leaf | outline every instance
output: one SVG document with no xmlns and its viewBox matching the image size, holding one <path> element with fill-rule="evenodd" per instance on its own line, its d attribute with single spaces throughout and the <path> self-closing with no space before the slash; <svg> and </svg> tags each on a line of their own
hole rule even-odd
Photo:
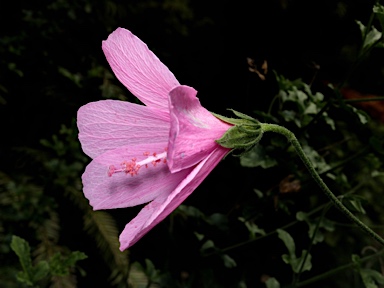
<svg viewBox="0 0 384 288">
<path fill-rule="evenodd" d="M 256 145 L 248 152 L 244 154 L 240 157 L 240 164 L 245 167 L 253 168 L 256 167 L 261 167 L 264 169 L 270 168 L 277 165 L 278 163 L 275 159 L 271 158 L 266 152 L 264 148 L 260 145 Z"/>
<path fill-rule="evenodd" d="M 206 222 L 211 225 L 216 227 L 220 230 L 224 231 L 228 230 L 228 217 L 223 214 L 219 213 L 215 213 L 206 218 Z"/>
<path fill-rule="evenodd" d="M 145 259 L 146 266 L 145 273 L 148 278 L 150 282 L 155 282 L 160 278 L 159 274 L 159 270 L 156 269 L 153 263 L 150 259 Z"/>
<path fill-rule="evenodd" d="M 375 270 L 367 268 L 361 268 L 361 259 L 358 255 L 354 254 L 352 256 L 352 262 L 356 264 L 356 267 L 359 272 L 360 275 L 364 285 L 367 288 L 375 288 L 379 287 L 377 284 L 380 284 L 380 287 L 384 284 L 384 275 Z"/>
<path fill-rule="evenodd" d="M 11 248 L 16 254 L 18 256 L 19 260 L 24 272 L 19 272 L 17 276 L 19 281 L 23 282 L 29 285 L 33 285 L 33 271 L 32 262 L 30 254 L 30 247 L 28 242 L 21 238 L 17 236 L 13 235 L 12 237 L 11 244 L 10 243 Z"/>
<path fill-rule="evenodd" d="M 178 210 L 183 212 L 186 216 L 198 218 L 203 218 L 205 215 L 197 208 L 193 206 L 189 206 L 181 204 L 177 209 Z"/>
<path fill-rule="evenodd" d="M 289 233 L 281 229 L 277 229 L 278 236 L 284 243 L 291 257 L 292 256 L 294 255 L 296 258 L 295 251 L 295 244 L 293 239 Z"/>
<path fill-rule="evenodd" d="M 28 286 L 32 286 L 38 281 L 42 279 L 48 275 L 50 269 L 49 264 L 45 261 L 40 261 L 37 265 L 33 267 L 30 252 L 30 248 L 29 243 L 25 240 L 17 236 L 13 235 L 11 242 L 11 248 L 17 255 L 21 264 L 23 271 L 17 273 L 17 279 L 19 282 L 27 284 Z"/>
<path fill-rule="evenodd" d="M 382 36 L 382 33 L 377 30 L 374 26 L 371 26 L 371 29 L 368 33 L 367 28 L 361 21 L 356 20 L 356 22 L 360 29 L 362 37 L 364 40 L 363 44 L 362 45 L 362 51 L 366 51 L 370 49 L 376 45 Z"/>
<path fill-rule="evenodd" d="M 369 269 L 360 269 L 360 271 L 359 271 L 363 282 L 366 288 L 375 288 L 380 287 L 376 284 L 384 284 L 384 275 L 375 270 Z"/>
<path fill-rule="evenodd" d="M 74 267 L 77 261 L 82 260 L 87 258 L 87 257 L 83 252 L 75 251 L 69 255 L 65 257 L 59 253 L 56 253 L 50 260 L 51 271 L 52 275 L 60 276 L 64 276 L 69 275 L 70 271 L 70 269 Z"/>
<path fill-rule="evenodd" d="M 245 224 L 245 225 L 250 233 L 250 238 L 255 238 L 257 234 L 262 236 L 266 235 L 266 232 L 264 230 L 264 229 L 259 228 L 256 224 L 250 221 L 246 221 L 244 218 L 240 217 L 238 219 Z"/>
<path fill-rule="evenodd" d="M 282 255 L 282 259 L 286 264 L 290 264 L 291 267 L 293 272 L 298 273 L 301 271 L 307 271 L 311 270 L 312 266 L 311 261 L 311 255 L 305 250 L 302 251 L 301 255 L 298 259 L 295 252 L 295 244 L 293 239 L 289 233 L 281 229 L 277 229 L 278 236 L 284 243 L 288 250 L 289 254 L 290 255 L 284 254 Z M 304 260 L 305 258 L 305 263 L 303 264 Z"/>
<path fill-rule="evenodd" d="M 379 4 L 380 3 L 376 3 L 373 8 L 373 12 L 377 15 L 376 16 L 379 20 L 381 25 L 382 31 L 383 33 L 384 29 L 384 6 Z"/>
<path fill-rule="evenodd" d="M 267 288 L 280 288 L 280 284 L 279 283 L 276 279 L 277 278 L 272 277 L 268 279 L 265 283 Z"/>
<path fill-rule="evenodd" d="M 34 268 L 33 266 L 33 282 L 35 283 L 40 280 L 44 278 L 49 275 L 50 270 L 50 266 L 47 261 L 41 260 L 43 261 L 38 262 Z"/>
<path fill-rule="evenodd" d="M 325 229 L 327 231 L 332 231 L 334 230 L 334 226 L 333 222 L 330 221 L 325 218 L 322 219 L 320 223 L 318 223 L 319 219 L 320 218 L 317 218 L 313 220 L 309 218 L 307 214 L 301 211 L 298 211 L 296 215 L 296 219 L 299 221 L 305 221 L 309 227 L 308 232 L 308 236 L 311 240 L 312 238 L 314 233 L 317 225 L 319 225 L 319 228 L 314 238 L 312 243 L 315 244 L 319 243 L 323 241 L 324 241 L 324 235 L 320 229 L 321 228 Z"/>
<path fill-rule="evenodd" d="M 237 264 L 234 259 L 227 255 L 228 254 L 225 254 L 221 255 L 221 257 L 224 262 L 224 266 L 228 268 L 233 268 L 237 266 Z"/>
<path fill-rule="evenodd" d="M 212 240 L 208 240 L 202 245 L 201 250 L 203 251 L 207 250 L 211 248 L 215 248 L 214 242 Z"/>
<path fill-rule="evenodd" d="M 366 212 L 361 202 L 365 200 L 364 198 L 358 195 L 349 195 L 345 197 L 343 197 L 343 202 L 346 207 L 350 210 L 364 214 L 366 214 Z"/>
<path fill-rule="evenodd" d="M 324 159 L 315 149 L 308 145 L 303 145 L 303 149 L 305 153 L 312 163 L 314 167 L 318 170 L 319 173 L 321 173 L 330 169 L 331 168 Z"/>
</svg>

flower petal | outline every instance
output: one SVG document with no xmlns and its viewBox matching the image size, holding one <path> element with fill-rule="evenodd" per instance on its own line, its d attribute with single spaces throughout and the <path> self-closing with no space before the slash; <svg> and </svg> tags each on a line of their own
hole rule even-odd
<svg viewBox="0 0 384 288">
<path fill-rule="evenodd" d="M 148 106 L 151 106 L 165 110 L 168 110 L 168 94 L 171 89 L 179 84 L 176 78 L 162 62 L 158 59 L 156 55 L 148 49 L 147 45 L 129 31 L 123 28 L 119 28 L 110 34 L 107 40 L 102 42 L 102 48 L 109 63 L 117 78 L 139 99 Z"/>
<path fill-rule="evenodd" d="M 144 106 L 116 100 L 101 100 L 103 101 L 91 102 L 81 107 L 78 112 L 77 123 L 79 131 L 79 139 L 82 145 L 83 150 L 89 157 L 93 158 L 107 151 L 126 145 L 132 145 L 142 143 L 163 143 L 168 141 L 169 127 L 169 118 L 168 114 L 160 110 Z"/>
<path fill-rule="evenodd" d="M 192 170 L 188 169 L 189 173 L 172 192 L 170 195 L 162 194 L 160 195 L 142 209 L 137 216 L 126 225 L 120 236 L 120 250 L 122 251 L 128 248 L 137 242 L 141 238 L 151 229 L 160 222 L 182 203 L 196 188 L 206 177 L 225 155 L 230 150 L 222 147 L 218 147 Z"/>
<path fill-rule="evenodd" d="M 145 203 L 150 201 L 161 195 L 168 196 L 189 173 L 192 169 L 188 169 L 175 173 L 171 173 L 167 165 L 161 161 L 154 164 L 149 163 L 147 167 L 141 166 L 136 175 L 128 175 L 124 171 L 112 173 L 110 177 L 108 175 L 112 166 L 117 172 L 121 167 L 121 163 L 125 161 L 130 162 L 134 159 L 136 163 L 148 158 L 147 154 L 155 152 L 159 154 L 163 152 L 167 144 L 166 143 L 158 143 L 134 145 L 130 145 L 111 150 L 97 157 L 87 166 L 82 178 L 84 195 L 89 201 L 94 210 L 129 207 Z"/>
<path fill-rule="evenodd" d="M 221 121 L 214 116 L 207 110 L 201 106 L 200 102 L 196 96 L 197 91 L 191 87 L 182 85 L 173 89 L 170 93 L 170 107 L 171 125 L 169 137 L 168 154 L 168 165 L 172 173 L 192 166 L 196 164 L 206 157 L 215 149 L 219 146 L 215 141 L 220 138 L 231 126 Z"/>
</svg>

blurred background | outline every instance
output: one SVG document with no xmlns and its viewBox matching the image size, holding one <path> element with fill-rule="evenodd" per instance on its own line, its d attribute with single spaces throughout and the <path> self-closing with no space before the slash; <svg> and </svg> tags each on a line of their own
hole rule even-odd
<svg viewBox="0 0 384 288">
<path fill-rule="evenodd" d="M 382 104 L 353 106 L 366 111 L 359 114 L 339 99 L 384 96 L 384 49 L 363 41 L 364 34 L 356 19 L 365 27 L 377 29 L 372 41 L 379 40 L 382 31 L 380 17 L 373 17 L 372 9 L 377 1 L 363 0 L 323 1 L 285 0 L 258 1 L 126 0 L 69 1 L 63 0 L 16 1 L 0 2 L 0 264 L 0 287 L 23 287 L 29 283 L 16 280 L 16 272 L 22 270 L 18 257 L 10 246 L 13 234 L 29 242 L 33 264 L 48 260 L 58 252 L 64 257 L 74 251 L 84 252 L 87 258 L 65 266 L 67 270 L 37 280 L 33 285 L 43 287 L 153 287 L 266 287 L 266 281 L 274 276 L 284 288 L 299 274 L 280 257 L 289 250 L 283 236 L 277 237 L 276 229 L 294 222 L 289 231 L 296 243 L 298 256 L 313 243 L 307 229 L 324 228 L 323 238 L 312 250 L 312 265 L 300 279 L 308 279 L 351 261 L 351 254 L 360 253 L 364 247 L 378 247 L 332 208 L 328 213 L 331 223 L 327 231 L 323 215 L 314 227 L 309 220 L 297 220 L 297 211 L 314 211 L 327 203 L 283 140 L 269 136 L 250 162 L 229 155 L 178 209 L 124 254 L 118 250 L 117 238 L 126 223 L 136 215 L 141 207 L 94 212 L 82 194 L 81 175 L 90 160 L 82 152 L 77 138 L 76 113 L 80 106 L 92 101 L 111 99 L 137 102 L 136 98 L 115 78 L 101 50 L 101 43 L 117 26 L 129 29 L 146 44 L 174 74 L 181 84 L 194 87 L 202 104 L 209 110 L 227 116 L 231 116 L 228 107 L 265 121 L 279 123 L 298 132 L 305 144 L 312 149 L 315 161 L 327 165 L 324 174 L 339 194 L 360 189 L 358 200 L 352 199 L 349 207 L 372 224 L 379 224 L 382 219 L 382 163 Z M 313 125 L 315 115 L 307 121 L 311 126 L 303 132 L 300 119 L 281 111 L 296 111 L 300 117 L 311 112 L 296 107 L 300 97 L 285 106 L 282 91 L 292 91 L 293 87 L 303 90 L 319 111 L 328 103 L 326 120 Z M 335 278 L 329 277 L 310 283 L 309 287 L 361 287 L 366 284 L 354 269 L 345 269 Z M 380 176 L 376 183 L 368 179 L 375 170 Z M 277 94 L 284 102 L 274 106 Z M 354 162 L 343 161 L 354 156 Z M 341 164 L 338 169 L 326 170 Z M 367 125 L 361 117 L 370 121 Z"/>
</svg>

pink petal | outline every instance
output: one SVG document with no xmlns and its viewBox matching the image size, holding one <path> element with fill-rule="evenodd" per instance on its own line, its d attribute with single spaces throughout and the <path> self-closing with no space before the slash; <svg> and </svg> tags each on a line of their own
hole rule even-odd
<svg viewBox="0 0 384 288">
<path fill-rule="evenodd" d="M 109 177 L 108 175 L 109 169 L 116 170 L 121 169 L 121 163 L 125 161 L 130 162 L 134 159 L 138 162 L 149 157 L 145 155 L 156 153 L 158 154 L 163 153 L 167 145 L 165 141 L 164 143 L 157 143 L 134 145 L 129 145 L 108 151 L 97 157 L 87 166 L 82 178 L 84 195 L 89 201 L 94 210 L 128 207 L 146 203 L 162 195 L 168 196 L 189 173 L 193 169 L 188 169 L 172 174 L 169 170 L 168 166 L 163 161 L 159 161 L 156 165 L 150 164 L 140 167 L 136 175 L 132 176 L 123 172 L 115 172 Z"/>
<path fill-rule="evenodd" d="M 171 124 L 168 149 L 168 165 L 173 173 L 195 165 L 206 157 L 215 149 L 219 146 L 215 141 L 220 138 L 231 126 L 221 121 L 214 116 L 207 110 L 201 106 L 200 102 L 196 96 L 197 91 L 191 87 L 185 86 L 179 86 L 170 91 L 170 104 Z"/>
<path fill-rule="evenodd" d="M 81 107 L 78 112 L 77 123 L 79 131 L 79 139 L 82 145 L 83 151 L 92 158 L 93 158 L 107 151 L 126 145 L 133 145 L 143 143 L 165 143 L 168 141 L 169 127 L 169 117 L 168 113 L 152 108 L 127 102 L 112 100 L 101 100 L 103 101 L 91 102 Z"/>
<path fill-rule="evenodd" d="M 182 203 L 197 187 L 206 177 L 225 155 L 229 150 L 218 146 L 210 155 L 191 170 L 187 169 L 189 173 L 184 180 L 180 181 L 180 183 L 173 191 L 170 195 L 162 194 L 144 207 L 136 217 L 126 225 L 120 236 L 120 250 L 122 251 L 128 248 L 137 242 L 141 238 L 151 229 L 160 222 Z"/>
<path fill-rule="evenodd" d="M 129 31 L 123 28 L 119 28 L 110 34 L 107 40 L 102 42 L 102 48 L 109 63 L 117 78 L 139 99 L 148 106 L 151 106 L 165 110 L 168 110 L 168 94 L 171 89 L 179 84 L 176 78 L 162 62 L 158 59 L 156 55 L 148 49 L 147 45 Z"/>
</svg>

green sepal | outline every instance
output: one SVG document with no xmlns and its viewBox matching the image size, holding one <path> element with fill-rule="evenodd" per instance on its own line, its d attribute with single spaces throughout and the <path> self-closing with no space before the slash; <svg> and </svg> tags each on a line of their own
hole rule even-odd
<svg viewBox="0 0 384 288">
<path fill-rule="evenodd" d="M 247 115 L 232 109 L 228 109 L 228 110 L 233 112 L 236 116 L 240 118 L 241 119 L 227 117 L 211 112 L 214 116 L 221 120 L 230 124 L 237 125 L 241 124 L 244 125 L 249 125 L 261 123 L 259 121 Z"/>
<path fill-rule="evenodd" d="M 239 149 L 245 149 L 253 147 L 254 145 L 258 143 L 262 136 L 261 129 L 255 129 L 255 127 L 233 126 L 227 130 L 227 131 L 220 139 L 216 140 L 218 144 L 226 148 Z"/>
<path fill-rule="evenodd" d="M 235 149 L 242 149 L 246 152 L 253 148 L 260 140 L 262 136 L 262 132 L 259 121 L 249 116 L 229 108 L 238 118 L 230 118 L 216 114 L 212 114 L 223 121 L 234 125 L 233 127 L 229 128 L 225 134 L 219 139 L 215 141 L 220 145 L 226 148 Z"/>
</svg>

